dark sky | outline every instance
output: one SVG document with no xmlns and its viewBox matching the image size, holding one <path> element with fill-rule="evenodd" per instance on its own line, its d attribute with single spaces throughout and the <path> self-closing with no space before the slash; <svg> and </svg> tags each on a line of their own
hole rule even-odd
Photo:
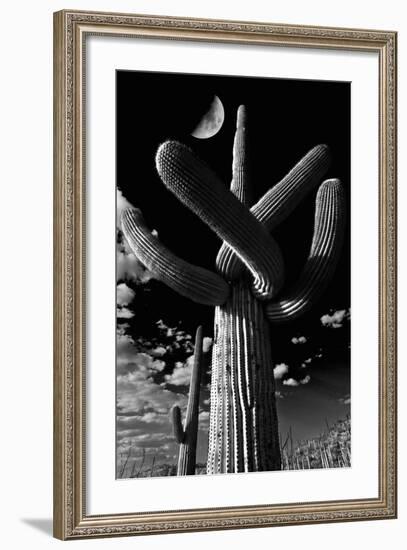
<svg viewBox="0 0 407 550">
<path fill-rule="evenodd" d="M 141 210 L 149 227 L 158 231 L 159 239 L 175 253 L 190 262 L 213 270 L 220 240 L 208 227 L 185 207 L 165 188 L 155 170 L 155 154 L 160 143 L 168 139 L 176 139 L 188 145 L 215 170 L 228 187 L 231 179 L 232 148 L 237 108 L 240 104 L 246 105 L 250 132 L 250 152 L 253 195 L 256 200 L 278 181 L 315 145 L 325 143 L 331 148 L 333 162 L 326 177 L 341 178 L 349 202 L 350 170 L 350 84 L 334 82 L 117 71 L 117 185 L 126 199 Z M 344 405 L 345 398 L 350 392 L 349 338 L 350 324 L 346 319 L 336 327 L 322 325 L 320 319 L 322 315 L 350 308 L 350 277 L 349 216 L 348 227 L 340 261 L 334 279 L 312 311 L 295 322 L 272 327 L 272 350 L 275 364 L 285 363 L 291 367 L 288 376 L 298 380 L 309 374 L 312 381 L 298 387 L 289 387 L 278 381 L 277 385 L 285 396 L 278 400 L 281 430 L 285 432 L 291 424 L 296 439 L 318 435 L 324 428 L 326 416 L 331 422 L 349 413 L 349 405 Z M 214 308 L 191 303 L 157 281 L 151 281 L 143 288 L 132 286 L 137 295 L 131 307 L 135 316 L 127 321 L 131 335 L 149 337 L 157 320 L 162 319 L 169 326 L 180 324 L 187 333 L 194 334 L 197 324 L 203 324 L 206 336 L 212 336 Z M 273 233 L 282 250 L 286 268 L 286 285 L 296 280 L 307 255 L 312 237 L 315 191 Z M 220 131 L 210 139 L 200 140 L 190 136 L 191 132 L 215 95 L 221 99 L 225 110 L 225 121 Z M 292 337 L 306 336 L 306 344 L 293 344 Z M 303 367 L 305 358 L 311 360 Z M 201 453 L 205 444 L 200 442 Z"/>
</svg>

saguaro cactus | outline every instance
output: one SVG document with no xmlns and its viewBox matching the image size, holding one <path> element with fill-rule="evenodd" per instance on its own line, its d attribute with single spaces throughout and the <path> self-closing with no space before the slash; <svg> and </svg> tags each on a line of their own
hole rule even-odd
<svg viewBox="0 0 407 550">
<path fill-rule="evenodd" d="M 281 464 L 272 359 L 270 323 L 293 319 L 308 310 L 326 287 L 339 257 L 344 227 L 344 198 L 341 183 L 336 179 L 324 180 L 317 191 L 313 240 L 308 258 L 298 281 L 292 289 L 284 290 L 284 267 L 280 249 L 270 233 L 322 179 L 330 165 L 330 154 L 327 145 L 315 146 L 280 182 L 275 185 L 255 204 L 251 207 L 248 166 L 248 132 L 245 107 L 241 106 L 238 111 L 233 151 L 232 182 L 230 191 L 226 188 L 213 171 L 186 146 L 174 141 L 167 141 L 159 147 L 156 158 L 157 170 L 164 184 L 223 240 L 216 262 L 217 272 L 194 277 L 196 266 L 180 270 L 168 251 L 158 264 L 157 257 L 164 254 L 158 243 L 150 242 L 148 246 L 137 237 L 137 210 L 125 211 L 122 220 L 124 234 L 137 257 L 171 287 L 186 295 L 185 288 L 189 288 L 190 297 L 198 302 L 215 305 L 215 324 L 212 363 L 210 422 L 207 473 L 255 471 L 281 469 Z"/>
<path fill-rule="evenodd" d="M 177 441 L 180 445 L 179 451 L 177 475 L 195 475 L 199 408 L 200 386 L 204 362 L 203 359 L 203 339 L 202 326 L 199 326 L 196 333 L 193 364 L 191 374 L 189 395 L 185 423 L 185 428 L 183 425 L 179 406 L 175 405 L 172 409 L 172 418 L 174 434 Z"/>
</svg>

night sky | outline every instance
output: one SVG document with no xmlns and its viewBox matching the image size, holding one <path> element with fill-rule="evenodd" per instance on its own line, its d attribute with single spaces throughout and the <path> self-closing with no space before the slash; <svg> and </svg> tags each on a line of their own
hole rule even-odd
<svg viewBox="0 0 407 550">
<path fill-rule="evenodd" d="M 350 247 L 349 243 L 350 129 L 350 83 L 117 71 L 117 168 L 118 212 L 129 203 L 140 208 L 150 229 L 157 231 L 159 239 L 176 254 L 189 262 L 214 270 L 216 255 L 221 243 L 218 237 L 167 190 L 156 172 L 155 155 L 159 144 L 168 139 L 176 139 L 191 147 L 220 177 L 229 187 L 231 178 L 232 149 L 238 105 L 244 104 L 247 108 L 252 185 L 255 202 L 277 182 L 315 145 L 325 143 L 331 148 L 332 164 L 325 178 L 340 178 L 346 190 L 348 225 L 340 261 L 331 284 L 313 309 L 296 322 L 272 326 L 274 366 L 279 366 L 277 383 L 280 432 L 284 435 L 291 426 L 295 440 L 317 437 L 325 428 L 326 420 L 330 423 L 350 413 Z M 186 404 L 187 384 L 181 384 L 191 353 L 191 340 L 198 325 L 203 324 L 206 338 L 212 338 L 214 308 L 196 304 L 149 277 L 131 256 L 118 229 L 118 371 L 117 397 L 118 401 L 118 453 L 123 454 L 130 443 L 135 447 L 134 457 L 141 456 L 137 449 L 145 448 L 150 455 L 156 451 L 158 461 L 174 462 L 177 449 L 171 435 L 168 410 L 173 403 Z M 313 231 L 315 190 L 273 233 L 282 250 L 286 271 L 286 288 L 296 280 L 309 251 Z M 202 140 L 192 137 L 191 133 L 212 101 L 215 94 L 222 100 L 225 112 L 224 124 L 215 136 Z M 206 452 L 209 370 L 210 356 L 208 352 L 208 369 L 202 394 L 202 419 L 197 460 L 204 461 Z"/>
</svg>

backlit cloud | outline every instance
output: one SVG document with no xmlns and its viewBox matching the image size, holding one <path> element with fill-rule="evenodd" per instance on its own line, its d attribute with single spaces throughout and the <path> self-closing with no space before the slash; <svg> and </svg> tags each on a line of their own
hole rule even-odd
<svg viewBox="0 0 407 550">
<path fill-rule="evenodd" d="M 289 378 L 285 380 L 282 381 L 283 385 L 295 387 L 297 387 L 301 385 L 305 385 L 309 383 L 311 379 L 311 375 L 306 375 L 305 377 L 299 380 L 297 380 L 293 378 Z"/>
<path fill-rule="evenodd" d="M 343 405 L 347 405 L 351 404 L 351 398 L 350 394 L 348 394 L 344 396 L 339 398 L 338 401 L 339 402 L 343 404 Z"/>
<path fill-rule="evenodd" d="M 288 373 L 289 367 L 289 366 L 283 363 L 276 365 L 274 369 L 273 370 L 275 379 L 281 379 L 284 375 Z"/>
<path fill-rule="evenodd" d="M 209 337 L 204 337 L 203 340 L 203 352 L 206 353 L 211 349 L 213 341 L 213 339 Z"/>
<path fill-rule="evenodd" d="M 300 336 L 298 337 L 293 337 L 291 340 L 292 343 L 295 344 L 303 344 L 307 342 L 307 338 L 304 336 Z"/>
<path fill-rule="evenodd" d="M 199 414 L 199 429 L 204 431 L 208 430 L 209 426 L 210 414 L 210 412 L 206 410 L 202 410 Z"/>
<path fill-rule="evenodd" d="M 134 317 L 134 313 L 129 309 L 125 307 L 118 307 L 116 311 L 116 315 L 118 319 L 129 319 L 133 317 Z"/>
<path fill-rule="evenodd" d="M 339 310 L 335 311 L 331 314 L 326 314 L 321 317 L 321 321 L 322 325 L 331 328 L 342 328 L 344 321 L 350 318 L 350 310 L 342 309 L 344 310 Z"/>
<path fill-rule="evenodd" d="M 296 380 L 292 378 L 288 378 L 288 379 L 282 381 L 283 385 L 290 386 L 294 387 L 299 386 L 299 382 Z"/>
<path fill-rule="evenodd" d="M 187 386 L 190 384 L 191 372 L 192 372 L 193 360 L 192 355 L 185 363 L 177 362 L 173 371 L 171 375 L 165 375 L 165 379 L 166 383 L 178 386 L 183 386 L 183 385 Z"/>
<path fill-rule="evenodd" d="M 121 283 L 117 285 L 116 292 L 116 297 L 117 305 L 122 306 L 126 306 L 130 304 L 134 298 L 135 294 L 135 292 L 128 286 L 124 283 Z"/>
<path fill-rule="evenodd" d="M 117 378 L 117 403 L 120 410 L 124 412 L 149 410 L 151 409 L 160 414 L 168 414 L 173 405 L 177 404 L 183 407 L 186 402 L 186 397 L 181 394 L 176 394 L 159 384 L 155 383 L 150 373 L 141 368 L 139 364 L 134 363 L 127 365 L 120 370 L 125 371 Z"/>
<path fill-rule="evenodd" d="M 163 356 L 166 352 L 167 351 L 165 347 L 161 346 L 157 346 L 157 347 L 151 350 L 150 349 L 150 354 L 154 357 L 159 357 Z"/>
</svg>

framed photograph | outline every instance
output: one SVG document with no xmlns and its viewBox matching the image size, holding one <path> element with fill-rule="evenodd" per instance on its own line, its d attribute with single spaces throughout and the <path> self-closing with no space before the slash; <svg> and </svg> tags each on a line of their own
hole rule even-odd
<svg viewBox="0 0 407 550">
<path fill-rule="evenodd" d="M 60 10 L 54 16 L 54 532 L 61 539 L 396 518 L 396 33 L 390 31 L 328 28 Z"/>
</svg>

